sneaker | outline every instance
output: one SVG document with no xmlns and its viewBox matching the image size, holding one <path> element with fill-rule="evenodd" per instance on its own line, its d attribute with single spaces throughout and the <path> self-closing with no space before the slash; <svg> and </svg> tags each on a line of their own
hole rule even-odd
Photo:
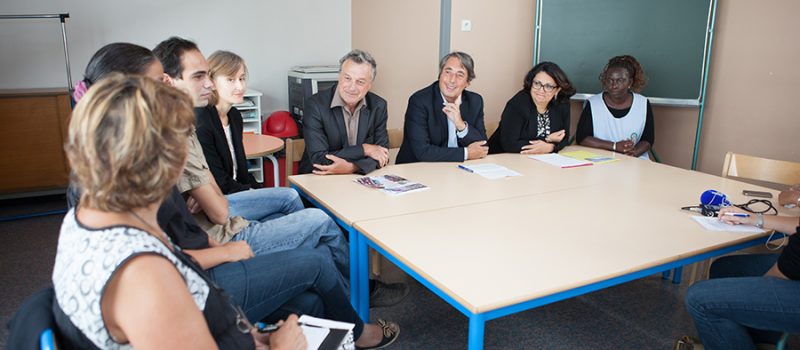
<svg viewBox="0 0 800 350">
<path fill-rule="evenodd" d="M 410 292 L 410 288 L 408 284 L 404 283 L 397 283 L 387 284 L 376 280 L 374 288 L 370 294 L 370 307 L 386 307 L 395 305 L 401 302 Z"/>
<path fill-rule="evenodd" d="M 674 350 L 703 350 L 704 348 L 702 344 L 697 340 L 689 336 L 684 336 L 679 339 L 675 342 Z"/>
<path fill-rule="evenodd" d="M 382 349 L 390 345 L 398 338 L 400 330 L 399 326 L 395 323 L 385 321 L 381 319 L 377 319 L 377 325 L 382 328 L 383 334 L 383 338 L 377 345 L 369 347 L 354 347 L 358 350 L 373 350 Z"/>
</svg>

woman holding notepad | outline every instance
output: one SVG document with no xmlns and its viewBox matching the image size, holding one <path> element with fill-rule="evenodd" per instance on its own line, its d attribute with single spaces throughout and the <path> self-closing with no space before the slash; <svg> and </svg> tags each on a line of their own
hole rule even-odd
<svg viewBox="0 0 800 350">
<path fill-rule="evenodd" d="M 797 233 L 800 229 L 797 217 L 756 214 L 747 212 L 735 207 L 724 207 L 719 212 L 720 220 L 733 225 L 743 224 L 789 234 L 788 243 L 780 253 L 770 254 L 745 254 L 725 256 L 715 260 L 710 267 L 709 280 L 697 282 L 688 289 L 685 299 L 687 309 L 692 317 L 702 344 L 693 338 L 685 336 L 676 342 L 675 349 L 685 350 L 694 349 L 746 349 L 767 348 L 760 344 L 775 344 L 780 338 L 782 333 L 800 333 L 800 237 Z"/>
<path fill-rule="evenodd" d="M 593 96 L 587 100 L 579 121 L 576 133 L 577 142 L 581 145 L 596 148 L 604 149 L 644 159 L 649 159 L 648 153 L 654 142 L 654 128 L 652 108 L 647 98 L 637 93 L 645 86 L 647 79 L 642 67 L 634 57 L 627 55 L 613 57 L 609 60 L 599 78 L 603 88 L 603 92 Z"/>
<path fill-rule="evenodd" d="M 499 127 L 489 140 L 489 154 L 503 153 L 542 154 L 546 153 L 557 152 L 565 147 L 568 143 L 569 138 L 570 116 L 569 98 L 575 94 L 575 90 L 566 75 L 559 66 L 551 62 L 541 62 L 531 69 L 525 77 L 523 89 L 508 101 L 502 114 Z"/>
</svg>

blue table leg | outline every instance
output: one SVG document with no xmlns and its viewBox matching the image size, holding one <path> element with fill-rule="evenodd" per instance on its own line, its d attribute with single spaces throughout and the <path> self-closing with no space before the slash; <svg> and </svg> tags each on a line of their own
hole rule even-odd
<svg viewBox="0 0 800 350">
<path fill-rule="evenodd" d="M 468 350 L 482 350 L 484 343 L 484 336 L 485 318 L 483 314 L 471 314 L 469 321 L 469 327 Z"/>
<path fill-rule="evenodd" d="M 669 279 L 670 275 L 670 271 L 672 270 L 667 270 L 662 272 L 662 279 Z"/>
<path fill-rule="evenodd" d="M 369 274 L 368 251 L 367 238 L 365 237 L 355 230 L 353 230 L 357 239 L 357 256 L 355 260 L 357 260 L 358 270 L 357 278 L 358 280 L 358 305 L 356 306 L 356 310 L 363 321 L 366 323 L 370 321 L 369 312 Z M 351 263 L 353 260 L 351 257 Z"/>
<path fill-rule="evenodd" d="M 355 310 L 358 310 L 359 290 L 358 285 L 359 287 L 360 278 L 358 266 L 358 248 L 359 236 L 357 232 L 354 228 L 348 226 L 347 229 L 349 234 L 350 274 L 350 300 L 351 304 Z"/>
<path fill-rule="evenodd" d="M 672 279 L 673 284 L 680 284 L 681 280 L 682 271 L 682 267 L 678 267 L 674 269 L 673 280 Z"/>
</svg>

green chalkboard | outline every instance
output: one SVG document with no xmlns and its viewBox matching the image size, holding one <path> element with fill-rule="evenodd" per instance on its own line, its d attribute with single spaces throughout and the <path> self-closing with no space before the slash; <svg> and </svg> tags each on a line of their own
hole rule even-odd
<svg viewBox="0 0 800 350">
<path fill-rule="evenodd" d="M 536 62 L 551 61 L 562 67 L 572 81 L 579 93 L 595 94 L 601 91 L 598 75 L 609 58 L 623 54 L 631 54 L 640 61 L 649 79 L 648 84 L 642 92 L 646 97 L 685 100 L 700 100 L 711 6 L 711 0 L 539 0 L 537 11 Z"/>
</svg>

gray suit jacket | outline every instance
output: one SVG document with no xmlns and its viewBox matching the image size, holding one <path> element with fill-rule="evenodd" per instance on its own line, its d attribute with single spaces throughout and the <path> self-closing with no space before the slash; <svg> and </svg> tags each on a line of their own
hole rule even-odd
<svg viewBox="0 0 800 350">
<path fill-rule="evenodd" d="M 365 174 L 375 170 L 378 166 L 377 161 L 365 155 L 362 148 L 363 143 L 374 144 L 388 148 L 387 121 L 388 117 L 386 100 L 375 94 L 370 92 L 365 96 L 366 105 L 360 113 L 358 129 L 357 142 L 355 146 L 348 146 L 346 127 L 341 107 L 330 108 L 336 85 L 329 89 L 321 91 L 307 99 L 305 103 L 303 132 L 305 139 L 305 150 L 299 166 L 298 173 L 303 174 L 312 172 L 314 164 L 330 165 L 331 161 L 324 157 L 329 153 L 355 164 L 359 169 L 358 173 Z"/>
</svg>

